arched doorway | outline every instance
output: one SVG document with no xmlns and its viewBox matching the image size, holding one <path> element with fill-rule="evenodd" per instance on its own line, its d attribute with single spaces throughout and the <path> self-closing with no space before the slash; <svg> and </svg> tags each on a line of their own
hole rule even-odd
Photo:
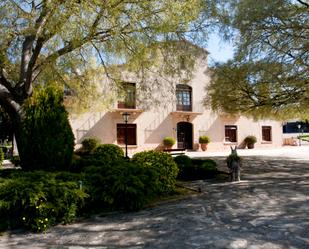
<svg viewBox="0 0 309 249">
<path fill-rule="evenodd" d="M 177 140 L 178 148 L 183 149 L 193 149 L 193 126 L 191 123 L 187 122 L 179 122 L 177 125 Z"/>
</svg>

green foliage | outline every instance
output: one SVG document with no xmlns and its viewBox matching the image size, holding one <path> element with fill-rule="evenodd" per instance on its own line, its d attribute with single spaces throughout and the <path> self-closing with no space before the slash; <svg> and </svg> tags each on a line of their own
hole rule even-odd
<svg viewBox="0 0 309 249">
<path fill-rule="evenodd" d="M 308 5 L 307 1 L 279 0 L 262 0 L 258 1 L 254 0 L 226 0 L 218 10 L 222 26 L 231 34 L 230 38 L 235 41 L 236 52 L 234 58 L 226 63 L 216 64 L 213 70 L 213 80 L 208 87 L 209 94 L 205 103 L 210 103 L 213 109 L 233 114 L 243 114 L 256 118 L 270 118 L 280 119 L 305 118 L 309 116 L 308 108 L 298 108 L 302 106 L 308 106 L 308 61 L 309 57 L 308 42 L 308 35 L 298 35 L 302 34 L 308 34 Z"/>
<path fill-rule="evenodd" d="M 104 145 L 99 145 L 93 152 L 93 157 L 97 159 L 98 160 L 107 162 L 112 164 L 113 163 L 124 159 L 124 153 L 122 149 L 118 146 L 113 144 L 102 144 Z"/>
<path fill-rule="evenodd" d="M 144 152 L 137 153 L 133 156 L 132 161 L 141 167 L 149 168 L 155 171 L 158 176 L 158 180 L 153 183 L 157 193 L 167 194 L 173 192 L 175 187 L 176 179 L 179 170 L 171 155 L 163 152 L 153 151 L 146 151 Z"/>
<path fill-rule="evenodd" d="M 305 141 L 309 141 L 309 135 L 299 135 L 301 136 L 297 136 L 297 138 L 302 140 Z"/>
<path fill-rule="evenodd" d="M 89 153 L 93 151 L 93 150 L 97 148 L 100 143 L 100 140 L 96 138 L 87 138 L 82 141 L 82 145 L 84 150 L 89 152 Z"/>
<path fill-rule="evenodd" d="M 200 144 L 205 143 L 207 144 L 210 143 L 210 138 L 207 136 L 200 136 L 199 138 L 199 142 Z"/>
<path fill-rule="evenodd" d="M 19 166 L 20 166 L 20 157 L 17 155 L 13 155 L 15 156 L 12 156 L 11 160 L 10 158 L 11 163 L 15 165 L 16 167 Z"/>
<path fill-rule="evenodd" d="M 93 166 L 99 166 L 101 167 L 113 165 L 119 161 L 123 161 L 124 159 L 124 153 L 122 149 L 118 146 L 113 144 L 102 144 L 104 145 L 99 145 L 90 153 L 86 153 L 83 149 L 78 151 L 77 153 L 78 155 L 75 154 L 73 158 L 72 164 L 70 168 L 71 173 L 72 172 L 80 172 L 84 171 L 86 167 Z"/>
<path fill-rule="evenodd" d="M 175 143 L 176 142 L 174 138 L 170 137 L 165 137 L 163 140 L 163 144 L 166 146 L 173 146 Z"/>
<path fill-rule="evenodd" d="M 4 154 L 2 148 L 0 148 L 0 165 L 1 167 L 4 159 Z"/>
<path fill-rule="evenodd" d="M 158 175 L 153 169 L 140 167 L 133 163 L 124 161 L 122 162 L 117 162 L 111 166 L 95 167 L 87 167 L 85 170 L 85 184 L 86 192 L 89 193 L 89 200 L 86 208 L 91 211 L 111 209 L 123 209 L 128 211 L 133 210 L 138 210 L 145 206 L 151 198 L 156 195 L 155 188 Z"/>
<path fill-rule="evenodd" d="M 110 90 L 103 96 L 92 91 L 106 74 L 117 81 L 123 68 L 110 66 L 125 61 L 126 69 L 133 73 L 152 66 L 156 63 L 159 56 L 158 49 L 164 46 L 164 42 L 185 39 L 187 31 L 191 30 L 193 22 L 199 19 L 203 4 L 201 0 L 172 1 L 168 0 L 158 1 L 141 0 L 137 1 L 120 1 L 110 0 L 107 4 L 103 1 L 95 1 L 50 1 L 45 4 L 35 4 L 29 11 L 29 6 L 22 1 L 15 2 L 9 1 L 1 2 L 0 29 L 1 34 L 0 41 L 0 67 L 8 74 L 7 83 L 13 82 L 10 89 L 25 93 L 24 98 L 28 98 L 28 89 L 28 84 L 56 81 L 63 84 L 64 80 L 78 97 L 83 100 L 78 108 L 90 107 L 90 101 L 98 103 L 106 99 L 110 100 Z M 162 58 L 166 61 L 171 61 L 170 66 L 161 67 L 158 72 L 165 70 L 174 75 L 178 72 L 175 59 L 169 59 L 167 52 Z M 101 73 L 94 73 L 92 68 L 88 69 L 91 59 L 97 62 L 98 58 L 102 59 Z M 148 58 L 151 50 L 156 55 L 154 59 Z M 196 34 L 198 29 L 190 33 L 191 39 L 195 40 L 192 36 Z M 37 20 L 38 16 L 43 16 L 48 13 L 48 17 Z M 186 62 L 191 55 L 187 51 Z M 19 82 L 19 90 L 14 88 Z M 141 77 L 145 79 L 150 79 L 155 77 Z M 37 26 L 32 25 L 38 20 Z M 172 56 L 174 51 L 168 51 Z M 18 81 L 25 78 L 25 81 Z M 31 15 L 26 14 L 30 11 Z"/>
<path fill-rule="evenodd" d="M 100 144 L 100 140 L 96 138 L 85 138 L 82 142 L 82 147 L 75 151 L 75 154 L 78 155 L 83 156 L 91 154 Z"/>
<path fill-rule="evenodd" d="M 31 230 L 40 232 L 45 230 L 52 225 L 60 222 L 65 223 L 72 222 L 78 214 L 78 210 L 82 207 L 87 194 L 82 190 L 80 190 L 78 182 L 79 176 L 71 174 L 69 178 L 67 173 L 49 173 L 40 171 L 32 172 L 24 172 L 20 170 L 14 172 L 12 170 L 6 178 L 0 178 L 0 230 L 4 230 L 8 228 L 15 229 L 13 228 L 24 227 Z"/>
<path fill-rule="evenodd" d="M 198 180 L 202 179 L 213 178 L 217 173 L 217 166 L 216 162 L 210 159 L 192 159 L 190 164 L 180 164 L 179 167 L 180 170 L 178 175 L 178 179 L 183 180 Z"/>
<path fill-rule="evenodd" d="M 257 141 L 256 137 L 252 135 L 248 136 L 244 139 L 244 141 L 247 145 L 248 144 L 255 144 Z"/>
<path fill-rule="evenodd" d="M 181 169 L 186 167 L 190 167 L 192 166 L 192 162 L 191 158 L 185 155 L 179 155 L 174 158 L 174 160 L 181 172 Z"/>
<path fill-rule="evenodd" d="M 68 118 L 68 114 L 65 109 L 63 103 L 63 93 L 57 88 L 51 86 L 49 87 L 37 89 L 24 107 L 25 116 L 22 122 L 21 140 L 22 146 L 20 146 L 19 155 L 20 153 L 22 167 L 26 170 L 32 170 L 37 169 L 50 171 L 55 170 L 64 170 L 68 168 L 71 163 L 74 145 L 74 138 Z"/>
</svg>

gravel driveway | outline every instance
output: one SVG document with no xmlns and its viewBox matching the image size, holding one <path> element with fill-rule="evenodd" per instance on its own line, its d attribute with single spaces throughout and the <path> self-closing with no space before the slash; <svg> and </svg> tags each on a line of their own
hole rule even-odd
<svg viewBox="0 0 309 249">
<path fill-rule="evenodd" d="M 23 234 L 13 233 L 0 236 L 0 248 L 107 248 L 162 249 L 203 248 L 207 249 L 218 248 L 247 248 L 252 249 L 309 248 L 309 160 L 301 160 L 279 157 L 265 157 L 245 156 L 244 161 L 242 181 L 237 183 L 214 183 L 207 181 L 199 181 L 191 183 L 191 187 L 198 187 L 202 188 L 202 193 L 191 196 L 181 200 L 167 202 L 151 208 L 135 213 L 116 213 L 90 219 L 77 223 L 65 226 L 58 226 L 51 229 L 45 234 Z M 223 158 L 217 158 L 219 163 L 223 163 Z"/>
</svg>

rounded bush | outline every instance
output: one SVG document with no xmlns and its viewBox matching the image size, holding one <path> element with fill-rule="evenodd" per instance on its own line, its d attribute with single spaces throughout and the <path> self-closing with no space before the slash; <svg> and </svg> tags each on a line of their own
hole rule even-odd
<svg viewBox="0 0 309 249">
<path fill-rule="evenodd" d="M 176 180 L 177 175 L 179 170 L 171 155 L 163 152 L 155 151 L 144 151 L 146 152 L 141 152 L 134 155 L 131 162 L 135 162 L 138 165 L 142 167 L 148 167 L 156 171 L 158 179 L 154 181 L 156 185 L 155 188 L 157 191 L 157 193 L 168 194 L 174 191 Z"/>
<path fill-rule="evenodd" d="M 84 154 L 88 154 L 94 151 L 100 144 L 100 140 L 96 138 L 87 138 L 82 141 L 82 145 L 81 152 Z"/>
<path fill-rule="evenodd" d="M 93 156 L 98 160 L 103 160 L 108 163 L 111 163 L 119 161 L 124 159 L 124 153 L 122 149 L 118 146 L 113 144 L 101 144 L 103 145 L 99 145 L 93 152 Z"/>
<path fill-rule="evenodd" d="M 202 144 L 206 144 L 210 143 L 210 138 L 207 136 L 200 136 L 199 139 L 199 143 Z"/>
<path fill-rule="evenodd" d="M 257 142 L 257 138 L 254 136 L 247 136 L 244 140 L 245 143 L 248 144 L 255 144 Z"/>
<path fill-rule="evenodd" d="M 174 145 L 176 142 L 174 138 L 170 137 L 165 137 L 163 140 L 163 144 L 166 146 L 170 146 L 170 147 Z"/>
</svg>

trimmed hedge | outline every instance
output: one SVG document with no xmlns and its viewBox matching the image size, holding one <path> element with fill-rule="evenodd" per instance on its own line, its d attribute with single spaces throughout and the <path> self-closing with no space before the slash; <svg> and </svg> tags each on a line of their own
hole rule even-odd
<svg viewBox="0 0 309 249">
<path fill-rule="evenodd" d="M 168 194 L 174 191 L 175 188 L 176 178 L 179 170 L 171 155 L 167 153 L 156 151 L 147 151 L 143 152 L 137 153 L 133 156 L 132 161 L 141 167 L 149 168 L 154 170 L 157 173 L 158 177 L 157 181 L 154 182 L 155 186 L 156 192 L 162 194 Z"/>
<path fill-rule="evenodd" d="M 176 162 L 179 169 L 179 173 L 177 178 L 181 180 L 198 180 L 212 178 L 217 174 L 217 166 L 216 162 L 210 159 L 191 159 L 186 156 L 182 155 L 174 158 L 175 162 Z"/>
<path fill-rule="evenodd" d="M 87 167 L 85 171 L 85 184 L 86 192 L 89 193 L 89 200 L 86 209 L 90 212 L 105 209 L 120 209 L 129 211 L 142 209 L 156 194 L 155 191 L 155 186 L 158 176 L 154 170 L 147 168 L 143 168 L 129 162 L 124 161 L 111 165 L 113 166 L 95 167 Z"/>
</svg>

